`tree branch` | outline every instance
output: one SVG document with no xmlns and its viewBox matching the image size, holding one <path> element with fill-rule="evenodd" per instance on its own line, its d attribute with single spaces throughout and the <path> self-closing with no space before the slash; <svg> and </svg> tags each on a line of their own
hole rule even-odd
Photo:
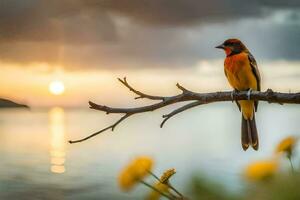
<svg viewBox="0 0 300 200">
<path fill-rule="evenodd" d="M 160 102 L 149 105 L 139 107 L 127 108 L 121 108 L 109 107 L 104 105 L 100 105 L 89 101 L 90 108 L 104 112 L 108 114 L 115 113 L 123 114 L 123 117 L 122 117 L 112 125 L 105 128 L 82 139 L 78 140 L 68 141 L 71 143 L 76 143 L 84 141 L 93 137 L 105 131 L 110 129 L 113 131 L 116 127 L 116 126 L 129 117 L 135 114 L 147 112 L 156 110 L 176 103 L 183 102 L 194 101 L 176 109 L 170 113 L 162 116 L 164 119 L 159 127 L 163 127 L 164 123 L 175 115 L 180 113 L 191 108 L 201 105 L 216 102 L 226 101 L 243 100 L 248 100 L 247 91 L 235 92 L 236 93 L 228 92 L 198 93 L 188 90 L 179 84 L 175 85 L 183 92 L 181 94 L 165 97 L 167 96 L 155 96 L 143 93 L 135 89 L 127 82 L 126 78 L 121 79 L 117 79 L 126 87 L 131 91 L 137 95 L 139 95 L 134 99 L 144 98 L 152 100 L 160 100 Z M 269 88 L 268 90 L 264 92 L 252 91 L 251 94 L 250 99 L 253 100 L 265 101 L 271 103 L 277 103 L 282 104 L 286 103 L 293 104 L 300 104 L 300 93 L 286 93 L 274 92 Z"/>
<path fill-rule="evenodd" d="M 84 138 L 77 140 L 71 140 L 68 142 L 72 144 L 73 143 L 75 143 L 82 142 L 91 138 L 107 130 L 111 129 L 111 131 L 114 131 L 115 127 L 120 123 L 131 115 L 132 114 L 126 114 L 122 117 L 112 125 L 109 126 L 103 129 L 88 136 Z"/>
<path fill-rule="evenodd" d="M 178 108 L 178 109 L 175 110 L 168 114 L 162 116 L 164 119 L 160 125 L 161 129 L 164 126 L 165 122 L 175 115 L 191 108 L 204 104 L 204 103 L 198 101 L 190 103 Z"/>
<path fill-rule="evenodd" d="M 124 79 L 118 78 L 118 79 L 121 83 L 131 91 L 139 96 L 135 97 L 135 99 L 145 98 L 153 100 L 160 100 L 164 101 L 165 99 L 165 97 L 158 96 L 154 96 L 143 93 L 135 89 L 128 84 L 126 77 L 122 78 Z"/>
</svg>

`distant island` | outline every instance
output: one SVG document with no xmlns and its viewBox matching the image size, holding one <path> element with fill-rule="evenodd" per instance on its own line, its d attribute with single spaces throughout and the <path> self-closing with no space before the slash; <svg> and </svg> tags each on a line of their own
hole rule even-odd
<svg viewBox="0 0 300 200">
<path fill-rule="evenodd" d="M 29 108 L 29 106 L 22 104 L 16 103 L 12 101 L 6 99 L 0 98 L 0 109 L 3 108 Z"/>
</svg>

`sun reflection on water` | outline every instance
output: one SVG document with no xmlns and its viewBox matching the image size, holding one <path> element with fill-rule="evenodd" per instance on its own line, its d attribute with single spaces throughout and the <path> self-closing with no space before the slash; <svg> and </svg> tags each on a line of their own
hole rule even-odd
<svg viewBox="0 0 300 200">
<path fill-rule="evenodd" d="M 64 173 L 66 170 L 64 165 L 65 163 L 65 153 L 66 155 L 65 148 L 65 114 L 63 109 L 59 107 L 53 107 L 49 112 L 49 119 L 51 138 L 50 157 L 50 161 L 51 169 L 50 167 L 51 172 L 56 173 Z"/>
</svg>

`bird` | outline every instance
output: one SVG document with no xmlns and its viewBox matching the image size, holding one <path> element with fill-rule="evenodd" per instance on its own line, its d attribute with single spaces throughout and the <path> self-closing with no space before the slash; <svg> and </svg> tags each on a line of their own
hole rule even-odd
<svg viewBox="0 0 300 200">
<path fill-rule="evenodd" d="M 236 101 L 237 106 L 242 113 L 241 138 L 242 147 L 245 152 L 250 146 L 255 150 L 258 150 L 259 146 L 259 141 L 257 129 L 255 119 L 255 113 L 258 107 L 258 101 L 250 100 L 251 91 L 261 91 L 261 78 L 255 58 L 253 56 L 244 44 L 238 39 L 227 39 L 220 45 L 216 46 L 216 48 L 222 49 L 225 51 L 226 57 L 224 63 L 224 71 L 227 79 L 229 83 L 233 89 L 232 94 L 232 99 L 235 92 L 242 91 L 247 91 L 248 100 L 242 100 Z"/>
</svg>

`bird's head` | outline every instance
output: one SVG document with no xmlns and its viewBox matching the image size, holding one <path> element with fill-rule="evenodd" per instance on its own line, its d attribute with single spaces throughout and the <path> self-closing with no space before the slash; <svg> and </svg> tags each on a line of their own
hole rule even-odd
<svg viewBox="0 0 300 200">
<path fill-rule="evenodd" d="M 225 52 L 227 56 L 228 56 L 236 54 L 243 52 L 247 52 L 248 50 L 244 44 L 238 39 L 229 39 L 227 40 L 222 44 L 218 46 L 216 46 L 216 48 L 223 49 L 224 49 Z"/>
</svg>

